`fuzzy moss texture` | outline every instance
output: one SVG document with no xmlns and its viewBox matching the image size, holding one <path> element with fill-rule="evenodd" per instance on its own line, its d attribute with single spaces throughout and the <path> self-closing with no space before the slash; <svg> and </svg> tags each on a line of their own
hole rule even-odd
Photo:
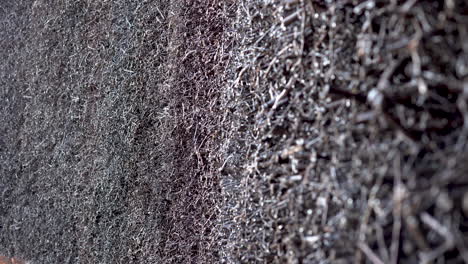
<svg viewBox="0 0 468 264">
<path fill-rule="evenodd" d="M 54 0 L 16 1 L 0 2 L 0 255 L 20 258 L 33 263 L 453 263 L 468 263 L 468 167 L 466 163 L 468 108 L 468 6 L 464 0 L 413 1 L 355 0 L 142 0 Z"/>
</svg>

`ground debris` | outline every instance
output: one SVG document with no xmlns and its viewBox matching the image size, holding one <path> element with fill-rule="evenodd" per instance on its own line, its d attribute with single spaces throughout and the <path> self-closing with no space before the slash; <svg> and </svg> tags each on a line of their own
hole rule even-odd
<svg viewBox="0 0 468 264">
<path fill-rule="evenodd" d="M 225 167 L 232 186 L 225 191 L 226 207 L 235 209 L 224 216 L 232 219 L 232 228 L 223 233 L 224 261 L 231 263 L 338 263 L 407 263 L 441 261 L 456 263 L 466 260 L 464 232 L 463 196 L 466 191 L 462 153 L 466 150 L 465 108 L 466 64 L 466 34 L 465 13 L 467 6 L 461 1 L 420 2 L 416 1 L 371 1 L 257 1 L 241 2 L 236 23 L 237 40 L 240 46 L 232 67 L 238 70 L 232 86 L 231 100 L 237 120 L 237 134 L 232 141 L 242 146 L 243 153 L 237 149 L 229 154 L 243 156 Z M 229 166 L 243 168 L 229 170 Z"/>
</svg>

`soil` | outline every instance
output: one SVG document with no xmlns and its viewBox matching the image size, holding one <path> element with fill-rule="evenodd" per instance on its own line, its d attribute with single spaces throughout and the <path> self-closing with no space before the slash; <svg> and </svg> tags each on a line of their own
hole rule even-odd
<svg viewBox="0 0 468 264">
<path fill-rule="evenodd" d="M 0 2 L 0 255 L 43 263 L 468 263 L 468 196 L 467 159 L 468 17 L 468 6 L 463 0 L 437 1 L 272 0 L 238 1 L 229 0 L 57 1 L 53 5 L 43 0 L 30 1 L 20 0 Z"/>
</svg>

